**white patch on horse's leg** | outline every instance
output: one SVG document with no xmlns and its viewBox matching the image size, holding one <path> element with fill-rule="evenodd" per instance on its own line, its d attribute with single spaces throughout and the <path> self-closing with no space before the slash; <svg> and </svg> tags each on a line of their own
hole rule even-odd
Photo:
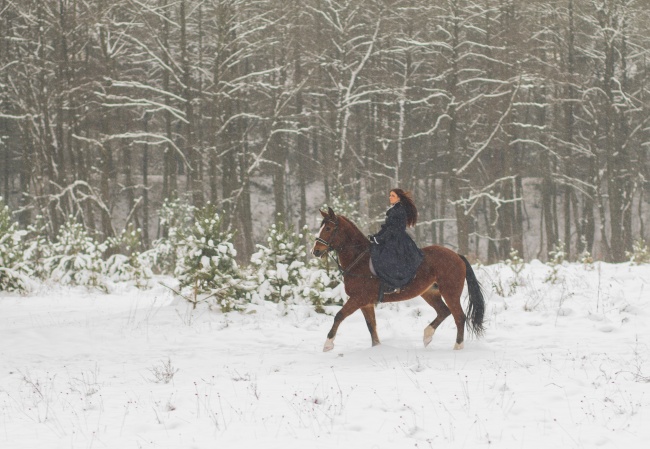
<svg viewBox="0 0 650 449">
<path fill-rule="evenodd" d="M 327 352 L 332 350 L 334 347 L 334 340 L 333 338 L 331 339 L 327 339 L 325 343 L 323 348 L 323 352 Z"/>
<path fill-rule="evenodd" d="M 464 347 L 464 342 L 460 342 L 462 343 L 455 343 L 454 348 L 454 350 L 462 350 Z"/>
<path fill-rule="evenodd" d="M 430 325 L 424 329 L 423 342 L 425 347 L 427 347 L 432 340 L 433 336 L 435 333 L 435 329 Z"/>
</svg>

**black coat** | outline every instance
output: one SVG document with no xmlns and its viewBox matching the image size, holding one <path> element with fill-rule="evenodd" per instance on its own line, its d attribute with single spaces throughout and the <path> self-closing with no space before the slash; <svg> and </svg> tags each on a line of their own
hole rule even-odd
<svg viewBox="0 0 650 449">
<path fill-rule="evenodd" d="M 424 257 L 423 253 L 416 244 L 406 232 L 407 222 L 407 214 L 403 205 L 399 202 L 387 210 L 385 222 L 378 233 L 371 237 L 371 258 L 374 269 L 378 276 L 387 283 L 394 287 L 401 288 L 411 281 Z"/>
</svg>

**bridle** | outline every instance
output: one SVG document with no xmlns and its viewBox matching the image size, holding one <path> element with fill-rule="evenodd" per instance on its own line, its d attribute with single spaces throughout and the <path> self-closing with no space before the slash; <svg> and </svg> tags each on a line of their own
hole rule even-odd
<svg viewBox="0 0 650 449">
<path fill-rule="evenodd" d="M 369 250 L 369 248 L 364 249 L 348 267 L 344 269 L 337 258 L 331 255 L 331 251 L 340 252 L 344 247 L 342 244 L 339 248 L 335 248 L 331 242 L 335 237 L 339 230 L 339 225 L 338 220 L 336 221 L 327 218 L 324 220 L 334 224 L 334 230 L 329 238 L 330 242 L 325 240 L 320 237 L 316 237 L 315 241 L 326 246 L 326 254 L 335 262 L 342 277 L 348 276 L 361 277 L 372 279 L 376 279 L 374 275 L 367 276 L 350 274 L 350 272 L 358 263 Z M 362 246 L 360 245 L 349 245 L 349 247 L 358 246 Z"/>
<path fill-rule="evenodd" d="M 331 251 L 338 251 L 344 247 L 341 246 L 338 250 L 329 242 L 323 239 L 319 237 L 321 236 L 315 238 L 316 242 L 320 243 L 326 246 L 328 254 Z M 332 241 L 338 232 L 339 230 L 339 225 L 338 221 L 330 220 L 331 219 L 326 219 L 324 220 L 334 224 L 334 230 L 331 236 L 330 237 L 330 241 Z"/>
</svg>

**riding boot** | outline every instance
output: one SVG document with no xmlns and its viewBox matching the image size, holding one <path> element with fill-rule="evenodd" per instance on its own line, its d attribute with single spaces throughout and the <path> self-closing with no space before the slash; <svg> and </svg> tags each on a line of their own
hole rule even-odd
<svg viewBox="0 0 650 449">
<path fill-rule="evenodd" d="M 379 304 L 383 302 L 384 296 L 385 283 L 380 281 L 377 304 L 378 303 Z"/>
<path fill-rule="evenodd" d="M 387 294 L 400 293 L 401 289 L 399 288 L 394 287 L 382 281 L 379 288 L 378 303 L 381 303 L 383 300 L 385 295 Z"/>
</svg>

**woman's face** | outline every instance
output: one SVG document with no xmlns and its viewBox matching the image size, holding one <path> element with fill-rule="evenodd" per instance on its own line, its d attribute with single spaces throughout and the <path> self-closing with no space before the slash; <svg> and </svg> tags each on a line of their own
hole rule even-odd
<svg viewBox="0 0 650 449">
<path fill-rule="evenodd" d="M 399 202 L 399 197 L 395 192 L 391 191 L 389 194 L 389 201 L 391 205 L 395 204 L 395 203 Z"/>
</svg>

